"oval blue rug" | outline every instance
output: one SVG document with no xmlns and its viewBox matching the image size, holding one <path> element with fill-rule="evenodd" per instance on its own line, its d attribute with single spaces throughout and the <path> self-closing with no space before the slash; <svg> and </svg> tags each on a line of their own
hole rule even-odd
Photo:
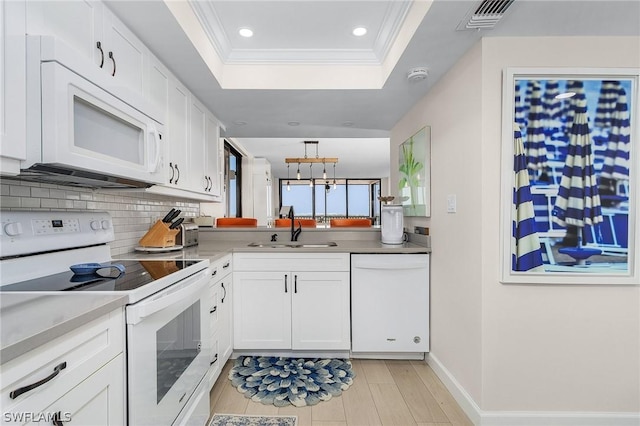
<svg viewBox="0 0 640 426">
<path fill-rule="evenodd" d="M 274 357 L 257 357 L 247 356 L 237 358 L 228 376 L 233 386 L 246 397 L 266 405 L 284 406 L 291 405 L 298 407 L 315 405 L 321 401 L 329 400 L 334 396 L 338 396 L 352 384 L 355 376 L 352 367 L 351 361 L 347 359 L 313 359 Z"/>
</svg>

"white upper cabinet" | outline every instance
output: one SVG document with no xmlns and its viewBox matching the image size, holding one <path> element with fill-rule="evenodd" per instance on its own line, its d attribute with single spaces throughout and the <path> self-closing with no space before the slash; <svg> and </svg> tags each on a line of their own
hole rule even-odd
<svg viewBox="0 0 640 426">
<path fill-rule="evenodd" d="M 144 45 L 111 11 L 100 2 L 73 0 L 69 1 L 26 1 L 27 21 L 27 33 L 31 35 L 51 35 L 63 41 L 74 49 L 82 56 L 90 60 L 107 74 L 113 77 L 113 87 L 121 91 L 126 90 L 143 95 L 146 62 L 150 53 Z"/>
<path fill-rule="evenodd" d="M 220 139 L 220 127 L 218 121 L 209 111 L 206 116 L 205 145 L 205 177 L 208 182 L 208 186 L 205 191 L 210 195 L 221 201 L 222 187 L 222 145 Z"/>
<path fill-rule="evenodd" d="M 102 37 L 104 41 L 103 46 L 104 53 L 106 57 L 103 69 L 116 79 L 118 84 L 142 95 L 144 88 L 144 74 L 146 62 L 148 59 L 148 51 L 142 43 L 109 9 L 105 7 L 103 18 L 103 32 Z"/>
<path fill-rule="evenodd" d="M 104 6 L 98 1 L 34 1 L 28 0 L 26 4 L 27 18 L 27 33 L 31 35 L 52 35 L 62 40 L 83 56 L 89 59 L 99 66 L 102 61 L 107 62 L 97 46 L 97 42 L 104 42 L 102 37 L 103 29 L 103 12 Z M 103 53 L 106 47 L 102 47 Z"/>
<path fill-rule="evenodd" d="M 168 129 L 169 138 L 166 142 L 167 150 L 167 154 L 164 160 L 164 165 L 167 171 L 165 175 L 168 180 L 166 184 L 171 187 L 182 189 L 188 188 L 188 180 L 187 154 L 189 150 L 189 115 L 190 95 L 188 90 L 176 79 L 172 77 L 169 81 L 169 88 Z"/>
<path fill-rule="evenodd" d="M 147 74 L 145 78 L 144 93 L 145 98 L 150 102 L 152 107 L 157 110 L 156 114 L 161 118 L 161 123 L 167 123 L 169 100 L 169 85 L 170 73 L 166 67 L 154 56 L 150 54 L 148 65 L 146 69 Z"/>
<path fill-rule="evenodd" d="M 2 87 L 0 106 L 2 149 L 0 153 L 3 174 L 19 174 L 20 162 L 27 156 L 24 143 L 26 108 L 25 33 L 32 35 L 52 36 L 72 48 L 79 61 L 86 60 L 87 68 L 92 64 L 107 77 L 101 82 L 102 88 L 164 125 L 163 146 L 161 166 L 165 171 L 166 181 L 147 190 L 151 192 L 206 201 L 221 201 L 222 190 L 220 124 L 210 111 L 153 54 L 134 34 L 135 28 L 128 28 L 103 2 L 91 0 L 31 0 L 0 2 L 0 19 L 3 25 L 0 29 L 0 83 Z M 7 35 L 16 33 L 17 37 L 11 40 Z"/>
<path fill-rule="evenodd" d="M 189 169 L 190 187 L 193 191 L 205 193 L 209 185 L 205 177 L 205 165 L 206 161 L 205 154 L 205 146 L 206 142 L 205 138 L 207 109 L 193 94 L 190 98 L 190 138 L 189 161 Z"/>
<path fill-rule="evenodd" d="M 25 140 L 26 124 L 26 71 L 25 67 L 26 41 L 24 36 L 25 30 L 25 3 L 16 1 L 1 1 L 0 6 L 0 170 L 3 175 L 14 175 L 19 173 L 20 161 L 26 159 L 26 144 Z"/>
</svg>

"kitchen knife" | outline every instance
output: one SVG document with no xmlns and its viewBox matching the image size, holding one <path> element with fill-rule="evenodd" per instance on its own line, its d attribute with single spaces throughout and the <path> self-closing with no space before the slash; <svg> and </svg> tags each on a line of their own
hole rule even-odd
<svg viewBox="0 0 640 426">
<path fill-rule="evenodd" d="M 167 223 L 171 222 L 175 219 L 180 215 L 181 211 L 180 209 L 176 209 L 173 214 L 169 217 Z"/>
<path fill-rule="evenodd" d="M 162 220 L 162 222 L 167 223 L 171 222 L 171 216 L 174 214 L 175 210 L 173 207 L 164 217 Z"/>
<path fill-rule="evenodd" d="M 179 218 L 169 226 L 169 229 L 174 229 L 178 227 L 184 220 L 184 218 Z"/>
</svg>

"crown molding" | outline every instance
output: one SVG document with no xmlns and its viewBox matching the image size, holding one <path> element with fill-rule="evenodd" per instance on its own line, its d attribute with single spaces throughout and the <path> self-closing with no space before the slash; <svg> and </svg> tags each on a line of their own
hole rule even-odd
<svg viewBox="0 0 640 426">
<path fill-rule="evenodd" d="M 220 59 L 225 63 L 232 51 L 231 45 L 219 17 L 214 8 L 212 3 L 194 0 L 187 0 L 195 15 L 199 21 L 207 37 L 213 46 Z"/>
<path fill-rule="evenodd" d="M 335 50 L 325 49 L 234 49 L 225 60 L 225 64 L 245 64 L 249 63 L 278 64 L 354 64 L 379 65 L 380 62 L 377 56 L 372 50 L 360 49 L 337 49 Z"/>
<path fill-rule="evenodd" d="M 401 29 L 410 10 L 412 2 L 410 1 L 391 1 L 388 5 L 384 21 L 381 26 L 375 41 L 373 50 L 375 53 L 379 63 L 382 63 L 386 57 Z"/>
<path fill-rule="evenodd" d="M 378 32 L 372 49 L 233 49 L 230 40 L 223 28 L 222 22 L 212 2 L 206 2 L 194 0 L 187 0 L 207 36 L 223 64 L 247 64 L 252 63 L 271 64 L 350 64 L 380 65 L 388 53 L 401 29 L 413 1 L 390 1 L 382 24 Z"/>
</svg>

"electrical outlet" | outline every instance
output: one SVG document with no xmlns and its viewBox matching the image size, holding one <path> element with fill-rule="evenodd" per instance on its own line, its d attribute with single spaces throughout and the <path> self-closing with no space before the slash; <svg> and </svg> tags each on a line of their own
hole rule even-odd
<svg viewBox="0 0 640 426">
<path fill-rule="evenodd" d="M 447 195 L 447 213 L 456 213 L 457 209 L 457 204 L 456 195 L 454 194 L 451 194 Z"/>
</svg>

